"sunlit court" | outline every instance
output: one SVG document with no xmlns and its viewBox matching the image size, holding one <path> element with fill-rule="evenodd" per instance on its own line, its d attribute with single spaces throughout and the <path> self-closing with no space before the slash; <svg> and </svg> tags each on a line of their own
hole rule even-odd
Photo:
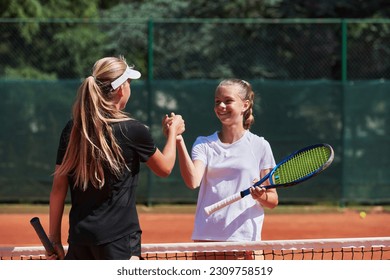
<svg viewBox="0 0 390 280">
<path fill-rule="evenodd" d="M 123 278 L 189 280 L 230 278 L 257 279 L 262 276 L 272 279 L 297 278 L 304 280 L 320 276 L 325 279 L 372 278 L 390 274 L 390 149 L 390 6 L 384 1 L 298 1 L 288 0 L 234 1 L 178 0 L 96 1 L 47 1 L 2 1 L 0 19 L 0 274 L 8 279 L 39 278 L 43 280 L 53 277 L 111 279 Z"/>
<path fill-rule="evenodd" d="M 384 245 L 383 251 L 370 251 L 375 249 L 363 248 L 379 237 L 389 237 L 390 229 L 389 221 L 390 215 L 388 208 L 378 207 L 364 207 L 339 209 L 338 207 L 320 206 L 281 206 L 280 209 L 267 213 L 262 237 L 263 241 L 273 241 L 272 245 L 267 245 L 267 249 L 278 246 L 296 248 L 298 244 L 293 244 L 298 240 L 306 240 L 316 246 L 325 241 L 329 242 L 336 239 L 338 247 L 332 248 L 336 243 L 330 243 L 326 249 L 314 249 L 318 252 L 324 251 L 329 253 L 323 256 L 310 250 L 302 256 L 302 250 L 296 250 L 295 254 L 290 250 L 275 256 L 265 255 L 266 258 L 287 259 L 319 259 L 323 258 L 346 259 L 389 259 L 389 240 L 380 240 L 378 245 Z M 150 258 L 157 257 L 161 259 L 193 259 L 192 255 L 194 250 L 202 250 L 200 245 L 197 249 L 191 240 L 194 218 L 193 210 L 196 208 L 192 205 L 162 205 L 150 207 L 139 206 L 141 224 L 143 231 L 143 242 L 148 250 L 156 250 L 156 245 L 160 246 L 158 253 L 150 252 Z M 2 226 L 0 240 L 0 245 L 3 251 L 3 259 L 13 258 L 17 259 L 42 258 L 43 249 L 39 239 L 29 223 L 30 219 L 34 216 L 40 217 L 43 226 L 47 228 L 48 222 L 47 206 L 21 206 L 1 206 L 0 222 Z M 66 244 L 67 228 L 67 216 L 64 214 L 63 243 Z M 179 251 L 174 253 L 167 250 L 181 250 L 189 244 L 188 252 Z M 356 246 L 354 255 L 349 252 L 351 244 Z M 228 247 L 223 250 L 242 250 L 242 246 L 234 249 Z M 346 246 L 343 257 L 340 252 L 342 246 Z M 20 247 L 13 253 L 9 251 L 14 247 Z M 212 250 L 222 250 L 220 246 Z M 5 248 L 8 248 L 8 253 L 4 252 Z M 362 248 L 367 251 L 362 254 Z"/>
</svg>

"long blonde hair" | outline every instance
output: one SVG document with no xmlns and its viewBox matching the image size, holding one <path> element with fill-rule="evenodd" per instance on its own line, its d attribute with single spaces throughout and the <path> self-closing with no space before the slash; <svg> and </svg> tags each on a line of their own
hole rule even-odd
<svg viewBox="0 0 390 280">
<path fill-rule="evenodd" d="M 87 77 L 78 89 L 77 96 L 73 106 L 73 126 L 70 135 L 68 146 L 61 165 L 57 168 L 56 173 L 62 175 L 71 175 L 75 180 L 75 185 L 86 191 L 90 182 L 96 188 L 102 188 L 105 182 L 104 168 L 107 167 L 114 175 L 119 176 L 123 171 L 126 166 L 125 161 L 122 155 L 122 151 L 115 138 L 110 124 L 121 121 L 131 119 L 128 115 L 115 107 L 113 100 L 118 91 L 112 89 L 111 82 L 123 74 L 127 67 L 126 60 L 122 57 L 106 57 L 97 61 L 93 67 L 92 76 Z"/>
<path fill-rule="evenodd" d="M 244 80 L 232 78 L 230 79 L 226 79 L 220 82 L 216 89 L 217 91 L 219 87 L 224 86 L 238 86 L 240 90 L 239 89 L 238 94 L 243 101 L 248 100 L 249 104 L 248 109 L 244 112 L 243 119 L 243 125 L 244 129 L 250 129 L 251 126 L 254 122 L 253 110 L 254 100 L 254 92 L 250 83 Z"/>
</svg>

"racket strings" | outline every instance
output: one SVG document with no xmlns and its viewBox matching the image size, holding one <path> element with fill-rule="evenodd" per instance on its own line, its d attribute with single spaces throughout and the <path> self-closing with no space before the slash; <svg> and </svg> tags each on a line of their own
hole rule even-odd
<svg viewBox="0 0 390 280">
<path fill-rule="evenodd" d="M 301 153 L 297 154 L 293 157 L 280 166 L 275 172 L 273 178 L 275 184 L 284 184 L 296 181 L 306 177 L 321 169 L 328 160 L 330 156 L 330 151 L 328 147 L 317 147 L 312 149 L 304 151 Z"/>
</svg>

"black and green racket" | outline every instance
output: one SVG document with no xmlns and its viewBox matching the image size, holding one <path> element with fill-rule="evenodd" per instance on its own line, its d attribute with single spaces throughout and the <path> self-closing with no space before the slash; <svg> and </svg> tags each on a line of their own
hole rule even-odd
<svg viewBox="0 0 390 280">
<path fill-rule="evenodd" d="M 269 178 L 270 185 L 266 186 L 262 186 L 266 189 L 292 186 L 298 184 L 307 180 L 318 174 L 324 170 L 332 163 L 334 156 L 333 148 L 328 144 L 315 144 L 299 150 L 286 157 L 279 163 L 265 176 L 259 181 L 254 184 L 253 187 L 260 185 Z M 220 209 L 237 201 L 250 194 L 250 188 L 242 191 L 204 208 L 205 212 L 209 215 Z"/>
</svg>

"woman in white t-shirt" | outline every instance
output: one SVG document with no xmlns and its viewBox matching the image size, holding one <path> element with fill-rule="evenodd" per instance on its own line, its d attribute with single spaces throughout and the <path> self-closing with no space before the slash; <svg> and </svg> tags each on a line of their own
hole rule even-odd
<svg viewBox="0 0 390 280">
<path fill-rule="evenodd" d="M 244 198 L 224 208 L 217 211 L 209 216 L 205 212 L 203 208 L 247 188 L 256 180 L 264 176 L 276 165 L 270 145 L 264 138 L 256 135 L 248 130 L 254 121 L 252 111 L 254 100 L 254 93 L 251 86 L 248 82 L 238 79 L 228 79 L 221 82 L 216 89 L 214 110 L 222 125 L 221 129 L 209 136 L 197 138 L 192 148 L 192 160 L 186 148 L 183 137 L 177 136 L 177 145 L 181 175 L 186 185 L 193 190 L 200 186 L 193 233 L 191 238 L 195 241 L 260 241 L 264 215 L 263 207 L 272 208 L 276 207 L 278 203 L 278 195 L 275 189 L 266 190 L 261 187 L 251 188 L 251 195 Z M 166 117 L 165 122 L 168 128 L 170 119 Z M 243 258 L 252 258 L 247 256 Z M 264 185 L 268 184 L 267 180 Z"/>
</svg>

